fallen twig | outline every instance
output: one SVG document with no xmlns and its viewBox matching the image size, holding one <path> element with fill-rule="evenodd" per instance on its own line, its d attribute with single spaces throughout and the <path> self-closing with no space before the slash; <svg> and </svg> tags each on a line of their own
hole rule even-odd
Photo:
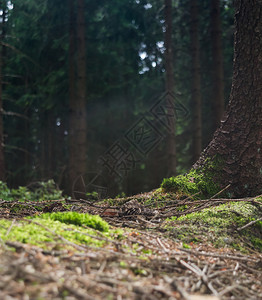
<svg viewBox="0 0 262 300">
<path fill-rule="evenodd" d="M 262 221 L 262 217 L 256 220 L 254 220 L 245 225 L 241 227 L 237 228 L 237 231 L 240 231 L 256 223 L 260 221 Z"/>
</svg>

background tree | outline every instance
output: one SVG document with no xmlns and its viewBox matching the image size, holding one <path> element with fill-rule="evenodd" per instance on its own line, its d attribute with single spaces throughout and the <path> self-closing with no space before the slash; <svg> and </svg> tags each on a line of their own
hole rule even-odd
<svg viewBox="0 0 262 300">
<path fill-rule="evenodd" d="M 223 59 L 222 36 L 221 22 L 220 11 L 220 0 L 211 0 L 210 15 L 210 27 L 212 51 L 212 58 L 213 62 L 212 66 L 213 88 L 213 94 L 212 98 L 214 122 L 213 126 L 215 130 L 220 123 L 224 110 L 225 103 L 224 96 L 224 76 Z"/>
<path fill-rule="evenodd" d="M 172 43 L 173 45 L 172 32 L 172 0 L 165 0 L 165 31 L 164 35 L 165 43 L 165 61 L 166 83 L 166 91 L 172 95 L 174 94 L 174 80 L 173 63 L 174 65 L 173 58 L 173 48 Z M 167 175 L 170 176 L 176 174 L 176 148 L 175 131 L 176 133 L 175 124 L 175 118 L 170 118 L 170 131 L 168 134 L 167 154 L 168 152 Z M 173 116 L 172 109 L 168 108 L 167 114 Z"/>
<path fill-rule="evenodd" d="M 87 166 L 87 162 L 86 158 L 87 154 L 87 133 L 86 100 L 86 52 L 85 29 L 85 18 L 84 14 L 85 10 L 84 0 L 77 0 L 77 10 L 76 37 L 74 40 L 73 31 L 73 11 L 74 7 L 72 1 L 70 1 L 70 30 L 69 77 L 69 93 L 70 97 L 69 102 L 69 177 L 69 184 L 72 188 L 77 179 L 77 177 L 85 174 Z M 76 186 L 73 188 L 82 193 L 80 186 Z M 74 52 L 74 43 L 76 41 L 77 48 Z M 75 69 L 74 66 L 74 58 L 76 62 Z"/>
<path fill-rule="evenodd" d="M 6 170 L 8 184 L 13 187 L 26 184 L 36 180 L 46 180 L 51 177 L 64 189 L 71 187 L 66 176 L 68 169 L 70 132 L 69 115 L 69 99 L 76 99 L 77 64 L 78 50 L 76 34 L 77 6 L 74 0 L 72 33 L 69 32 L 70 11 L 63 0 L 52 1 L 48 0 L 7 1 L 6 29 L 8 33 L 5 37 L 6 53 L 3 71 L 4 87 L 3 92 Z M 117 0 L 103 1 L 85 1 L 85 8 L 84 12 L 86 49 L 85 50 L 87 74 L 85 87 L 88 92 L 86 107 L 88 127 L 86 157 L 87 174 L 100 172 L 100 167 L 97 163 L 99 157 L 108 151 L 115 141 L 123 138 L 128 130 L 143 116 L 147 116 L 153 104 L 166 89 L 165 48 L 163 31 L 165 27 L 165 10 L 162 2 L 154 0 L 149 1 L 141 0 L 123 1 Z M 191 116 L 193 111 L 191 103 L 191 85 L 192 75 L 190 25 L 190 1 L 172 2 L 175 13 L 172 16 L 172 34 L 173 60 L 175 67 L 172 72 L 175 85 L 173 91 L 177 100 L 185 106 Z M 120 181 L 108 171 L 104 178 L 109 194 L 113 196 L 121 192 L 132 194 L 157 188 L 167 173 L 167 151 L 168 137 L 165 131 L 160 143 L 145 156 L 134 152 L 138 161 L 134 169 L 130 170 Z M 212 85 L 211 71 L 212 65 L 210 30 L 210 6 L 208 0 L 199 2 L 199 29 L 203 122 L 203 145 L 207 144 L 212 133 L 212 111 L 211 107 Z M 192 127 L 190 118 L 182 119 L 178 117 L 176 121 L 176 134 L 177 162 L 176 169 L 177 173 L 183 173 L 190 167 L 192 156 Z M 230 1 L 220 1 L 225 67 L 225 86 L 227 95 L 231 80 L 232 40 L 232 9 Z M 134 151 L 131 145 L 126 145 L 128 151 Z M 73 67 L 74 72 L 70 76 L 69 67 Z M 69 83 L 74 84 L 74 88 L 68 88 Z M 74 92 L 74 98 L 69 95 L 69 91 Z M 70 47 L 70 35 L 74 40 Z"/>
<path fill-rule="evenodd" d="M 1 16 L 0 39 L 0 180 L 4 181 L 5 179 L 5 170 L 4 139 L 4 135 L 3 114 L 3 75 L 4 53 L 4 46 L 3 46 L 5 35 L 6 9 L 6 2 L 1 0 L 0 5 L 0 11 L 2 12 Z"/>
<path fill-rule="evenodd" d="M 193 162 L 196 162 L 199 157 L 202 150 L 202 112 L 201 89 L 201 79 L 200 56 L 199 31 L 198 10 L 198 1 L 192 0 L 190 2 L 191 29 L 190 27 L 191 48 L 192 66 L 192 82 L 191 95 L 192 111 L 193 109 L 192 116 L 192 129 L 193 133 L 192 142 L 192 154 Z"/>
<path fill-rule="evenodd" d="M 250 1 L 235 1 L 235 26 L 234 61 L 232 86 L 229 105 L 224 118 L 221 122 L 221 126 L 217 129 L 212 140 L 208 146 L 203 152 L 199 160 L 194 167 L 204 166 L 210 161 L 219 161 L 219 168 L 212 169 L 214 181 L 219 183 L 223 187 L 231 183 L 230 193 L 234 196 L 247 196 L 261 194 L 262 180 L 262 159 L 261 155 L 262 137 L 262 89 L 261 85 L 262 75 L 262 61 L 261 52 L 262 42 L 260 38 L 262 30 L 262 22 L 260 16 L 262 9 L 262 3 L 259 1 L 254 2 Z"/>
</svg>

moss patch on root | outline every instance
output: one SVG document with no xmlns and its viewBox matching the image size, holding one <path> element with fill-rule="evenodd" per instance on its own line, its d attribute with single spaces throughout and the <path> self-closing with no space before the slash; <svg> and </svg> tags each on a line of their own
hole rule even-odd
<svg viewBox="0 0 262 300">
<path fill-rule="evenodd" d="M 172 238 L 179 240 L 185 243 L 211 242 L 215 247 L 231 247 L 241 251 L 246 252 L 252 248 L 262 252 L 262 222 L 257 222 L 251 226 L 239 231 L 237 229 L 249 223 L 250 221 L 258 219 L 260 214 L 259 208 L 249 203 L 243 202 L 231 202 L 198 212 L 179 217 L 174 217 L 166 220 L 165 227 Z"/>
<path fill-rule="evenodd" d="M 218 171 L 222 168 L 223 162 L 217 157 L 212 159 L 207 159 L 204 166 L 200 168 L 196 169 L 191 169 L 187 174 L 169 178 L 165 178 L 161 184 L 161 188 L 165 191 L 170 191 L 176 193 L 182 193 L 186 195 L 192 195 L 198 193 L 198 198 L 210 197 L 214 195 L 220 191 L 222 187 L 219 184 L 215 178 Z"/>
</svg>

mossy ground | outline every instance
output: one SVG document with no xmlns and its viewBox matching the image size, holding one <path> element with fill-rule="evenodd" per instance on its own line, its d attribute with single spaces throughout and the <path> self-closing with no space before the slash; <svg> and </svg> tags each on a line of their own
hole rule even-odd
<svg viewBox="0 0 262 300">
<path fill-rule="evenodd" d="M 207 273 L 210 283 L 219 284 L 216 288 L 217 293 L 224 293 L 229 285 L 228 297 L 239 299 L 260 299 L 262 294 L 259 275 L 262 245 L 262 222 L 258 222 L 243 230 L 236 229 L 261 217 L 261 207 L 262 199 L 257 198 L 255 202 L 230 202 L 218 206 L 209 201 L 210 208 L 189 214 L 189 209 L 197 209 L 205 200 L 193 201 L 180 191 L 175 193 L 161 189 L 128 198 L 109 199 L 95 206 L 73 202 L 78 213 L 70 211 L 70 203 L 65 202 L 66 207 L 59 205 L 54 208 L 68 209 L 68 212 L 54 212 L 40 215 L 40 205 L 38 212 L 34 208 L 35 202 L 26 206 L 16 217 L 30 214 L 31 218 L 15 219 L 15 215 L 7 208 L 12 205 L 11 199 L 1 211 L 14 219 L 0 219 L 0 244 L 2 288 L 7 295 L 35 299 L 49 299 L 84 298 L 87 294 L 94 298 L 116 299 L 119 295 L 123 298 L 134 299 L 146 298 L 151 299 L 153 295 L 159 295 L 158 299 L 182 298 L 173 283 L 173 277 L 190 296 L 211 294 L 206 281 L 199 280 L 199 273 L 192 272 L 195 266 Z M 146 208 L 150 207 L 159 214 L 154 217 L 156 222 L 152 223 L 153 219 L 145 214 L 140 216 L 130 215 L 126 218 L 116 214 L 108 217 L 110 223 L 123 228 L 115 229 L 99 217 L 90 215 L 88 213 L 103 215 L 106 206 L 115 205 L 115 211 L 127 202 L 134 199 Z M 247 266 L 243 263 L 236 264 L 235 257 L 249 261 Z M 17 245 L 8 243 L 4 244 L 5 241 L 17 241 L 28 245 Z M 184 215 L 163 220 L 168 215 L 179 213 Z M 237 298 L 234 295 L 242 295 L 244 290 L 249 293 Z M 187 263 L 190 269 L 180 262 Z M 6 251 L 6 245 L 11 248 Z M 53 251 L 43 251 L 39 248 Z M 185 252 L 193 253 L 188 256 Z M 185 200 L 189 208 L 185 207 Z M 193 249 L 181 249 L 181 247 Z M 207 254 L 202 256 L 203 251 Z M 23 214 L 25 208 L 27 213 Z"/>
<path fill-rule="evenodd" d="M 164 229 L 172 238 L 182 242 L 185 246 L 191 243 L 209 242 L 213 244 L 217 247 L 233 247 L 245 251 L 251 248 L 262 251 L 262 222 L 258 222 L 243 230 L 237 232 L 237 228 L 261 217 L 261 207 L 245 202 L 232 202 L 226 204 L 206 209 L 199 212 L 188 214 L 178 217 L 174 217 L 168 220 L 164 221 Z M 100 217 L 87 214 L 68 211 L 69 212 L 56 212 L 36 215 L 27 221 L 23 220 L 10 221 L 4 219 L 0 220 L 0 238 L 4 241 L 18 241 L 50 249 L 57 243 L 62 242 L 58 235 L 73 243 L 103 247 L 106 242 L 85 235 L 85 233 L 96 236 L 98 229 L 105 238 L 113 239 L 122 234 L 123 230 L 127 231 L 128 229 L 111 230 L 108 224 Z M 196 170 L 191 170 L 187 175 L 169 179 L 163 182 L 162 187 L 154 191 L 128 198 L 106 199 L 99 204 L 115 205 L 120 207 L 125 203 L 131 200 L 129 198 L 135 199 L 143 205 L 158 208 L 164 208 L 171 200 L 177 203 L 186 196 L 201 191 L 202 195 L 213 194 L 218 191 L 218 187 L 212 183 L 207 184 L 206 178 L 208 173 L 200 173 Z M 186 206 L 181 205 L 177 207 L 177 212 L 184 213 Z M 20 187 L 19 197 L 24 194 L 24 190 Z M 167 192 L 167 187 L 170 183 L 171 189 Z M 60 192 L 55 192 L 56 197 L 60 196 Z M 174 186 L 180 187 L 174 192 Z M 262 202 L 262 199 L 256 199 Z M 56 233 L 54 235 L 50 230 Z"/>
<path fill-rule="evenodd" d="M 4 241 L 15 241 L 38 246 L 45 249 L 51 249 L 61 244 L 61 247 L 67 247 L 65 241 L 60 238 L 61 237 L 72 243 L 79 245 L 84 245 L 102 247 L 106 244 L 106 238 L 113 239 L 120 235 L 122 231 L 109 229 L 109 225 L 99 217 L 86 214 L 81 214 L 68 212 L 64 213 L 45 214 L 28 219 L 11 221 L 12 220 L 0 219 L 0 238 Z M 98 236 L 97 230 L 104 231 L 99 234 L 99 236 L 105 236 L 105 240 L 96 239 L 87 235 Z"/>
<path fill-rule="evenodd" d="M 218 248 L 223 247 L 231 247 L 244 252 L 254 249 L 262 252 L 262 222 L 260 221 L 245 229 L 241 230 L 236 230 L 249 222 L 258 219 L 261 212 L 257 207 L 249 203 L 243 202 L 231 202 L 221 205 L 179 217 L 174 217 L 165 221 L 164 227 L 172 238 L 182 241 L 186 244 L 195 243 L 202 243 L 207 242 L 211 243 Z"/>
<path fill-rule="evenodd" d="M 223 247 L 233 248 L 245 252 L 253 250 L 262 252 L 262 222 L 260 221 L 245 229 L 238 231 L 237 229 L 254 220 L 261 218 L 262 198 L 256 198 L 258 205 L 243 201 L 237 202 L 232 201 L 227 203 L 205 209 L 198 212 L 183 215 L 179 217 L 175 217 L 165 220 L 161 227 L 166 233 L 170 237 L 178 242 L 180 242 L 186 247 L 192 243 L 209 243 L 218 248 Z M 168 193 L 163 187 L 149 193 L 138 195 L 135 199 L 143 205 L 150 205 L 150 207 L 162 208 L 168 205 L 169 201 L 180 201 L 182 196 L 188 196 L 189 190 L 186 194 L 180 190 L 175 193 L 170 191 Z M 124 197 L 121 199 L 110 199 L 110 204 L 121 206 L 125 201 Z M 177 212 L 183 213 L 187 206 L 183 205 L 177 207 Z M 103 201 L 108 203 L 108 199 Z"/>
<path fill-rule="evenodd" d="M 55 212 L 51 213 L 46 213 L 39 216 L 39 218 L 50 220 L 59 221 L 63 223 L 70 224 L 72 224 L 80 226 L 84 225 L 97 230 L 105 232 L 109 231 L 109 226 L 107 222 L 103 220 L 100 216 L 81 213 L 73 212 Z"/>
</svg>

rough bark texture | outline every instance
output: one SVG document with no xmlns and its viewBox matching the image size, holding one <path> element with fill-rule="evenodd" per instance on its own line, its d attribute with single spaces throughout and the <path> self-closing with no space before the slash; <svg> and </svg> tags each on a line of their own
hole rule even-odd
<svg viewBox="0 0 262 300">
<path fill-rule="evenodd" d="M 261 194 L 262 190 L 262 83 L 262 41 L 261 37 L 262 33 L 262 0 L 253 1 L 249 0 L 244 1 L 238 0 L 234 2 L 236 7 L 235 20 L 235 34 L 233 75 L 232 86 L 229 105 L 220 127 L 215 133 L 213 139 L 207 148 L 203 152 L 201 157 L 194 167 L 200 167 L 205 164 L 207 158 L 218 158 L 223 162 L 220 166 L 220 170 L 214 171 L 214 177 L 223 187 L 230 183 L 233 196 L 245 196 Z"/>
<path fill-rule="evenodd" d="M 172 37 L 172 0 L 165 0 L 165 30 L 166 28 L 164 39 L 165 37 L 165 49 L 166 47 L 165 56 L 165 60 L 166 82 L 166 91 L 172 94 L 174 91 L 174 83 L 173 64 L 173 60 Z M 168 157 L 167 162 L 168 162 L 167 166 L 167 170 L 168 176 L 172 176 L 176 174 L 176 150 L 175 127 L 175 118 L 170 118 L 170 123 L 171 121 L 170 127 L 171 129 L 168 135 L 167 148 Z M 172 109 L 166 112 L 170 115 L 174 115 Z"/>
<path fill-rule="evenodd" d="M 69 105 L 70 109 L 69 132 L 69 176 L 70 186 L 82 193 L 83 185 L 79 187 L 73 185 L 79 179 L 77 178 L 86 172 L 87 131 L 86 116 L 86 58 L 85 35 L 84 0 L 77 0 L 77 15 L 76 38 L 77 51 L 75 51 L 74 44 L 75 39 L 74 37 L 73 16 L 74 6 L 72 0 L 70 2 L 71 23 L 70 30 L 70 46 L 69 53 L 70 51 L 69 72 L 69 92 L 70 96 Z M 74 59 L 75 53 L 76 67 L 76 69 Z"/>
<path fill-rule="evenodd" d="M 211 7 L 210 14 L 211 22 L 210 20 L 211 34 L 212 55 L 213 59 L 212 69 L 213 79 L 213 93 L 212 97 L 213 115 L 213 126 L 214 130 L 219 126 L 222 116 L 224 112 L 224 73 L 223 62 L 222 39 L 221 21 L 220 14 L 220 0 L 211 0 Z"/>
<path fill-rule="evenodd" d="M 191 101 L 193 109 L 192 122 L 193 137 L 192 146 L 192 157 L 194 164 L 200 156 L 202 149 L 202 120 L 201 105 L 202 101 L 201 92 L 201 84 L 200 61 L 200 51 L 199 38 L 198 27 L 199 29 L 198 20 L 198 0 L 190 0 L 191 29 L 190 27 L 191 45 L 192 69 L 192 78 L 191 97 Z"/>
</svg>

